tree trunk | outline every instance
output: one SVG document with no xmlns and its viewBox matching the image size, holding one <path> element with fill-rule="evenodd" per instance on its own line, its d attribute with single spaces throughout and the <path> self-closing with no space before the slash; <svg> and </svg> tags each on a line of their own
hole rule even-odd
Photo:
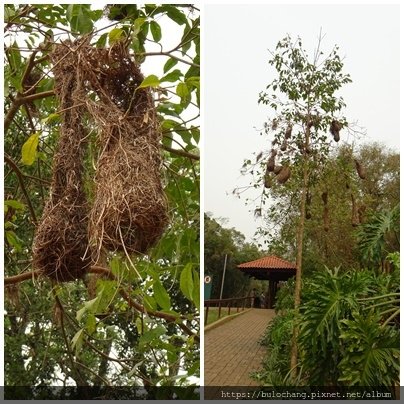
<svg viewBox="0 0 404 404">
<path fill-rule="evenodd" d="M 296 270 L 296 275 L 294 297 L 294 306 L 296 314 L 298 313 L 298 309 L 300 305 L 301 295 L 302 264 L 304 232 L 305 220 L 306 198 L 308 187 L 309 169 L 308 164 L 309 156 L 307 152 L 310 145 L 310 128 L 307 122 L 305 133 L 305 146 L 303 150 L 303 181 L 300 202 L 300 216 L 297 231 L 297 247 Z M 295 321 L 293 328 L 291 358 L 291 375 L 294 380 L 297 375 L 298 345 L 297 347 L 298 329 L 297 323 Z"/>
</svg>

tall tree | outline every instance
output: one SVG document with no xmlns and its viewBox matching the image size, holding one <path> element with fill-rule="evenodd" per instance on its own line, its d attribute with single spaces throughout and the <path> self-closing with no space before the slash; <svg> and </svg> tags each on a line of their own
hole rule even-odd
<svg viewBox="0 0 404 404">
<path fill-rule="evenodd" d="M 350 76 L 342 72 L 343 65 L 336 46 L 326 57 L 321 49 L 321 37 L 312 61 L 310 61 L 299 37 L 294 41 L 288 35 L 278 43 L 268 63 L 275 68 L 277 76 L 259 96 L 259 102 L 270 107 L 273 111 L 273 115 L 264 125 L 264 134 L 273 136 L 272 149 L 268 155 L 258 155 L 256 164 L 260 163 L 260 168 L 266 164 L 263 195 L 260 207 L 256 209 L 256 214 L 262 214 L 265 200 L 269 195 L 268 189 L 277 188 L 274 183 L 285 184 L 299 202 L 299 212 L 296 225 L 296 278 L 294 298 L 295 309 L 298 310 L 301 298 L 302 270 L 305 221 L 307 202 L 310 198 L 310 190 L 318 180 L 318 175 L 326 163 L 333 143 L 340 141 L 340 131 L 349 125 L 341 112 L 345 105 L 343 99 L 337 95 L 337 91 L 345 84 L 351 82 Z M 293 342 L 291 358 L 291 371 L 294 376 L 297 370 L 297 343 L 298 329 L 295 324 L 293 335 Z"/>
</svg>

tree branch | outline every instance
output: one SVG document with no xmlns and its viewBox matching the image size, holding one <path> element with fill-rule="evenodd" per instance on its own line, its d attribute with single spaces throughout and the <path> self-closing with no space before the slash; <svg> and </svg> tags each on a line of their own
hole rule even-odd
<svg viewBox="0 0 404 404">
<path fill-rule="evenodd" d="M 200 341 L 199 335 L 197 335 L 184 324 L 180 323 L 177 323 L 178 317 L 165 313 L 157 311 L 148 310 L 141 304 L 133 300 L 125 290 L 120 289 L 120 293 L 123 298 L 128 302 L 129 306 L 134 308 L 138 311 L 143 313 L 147 313 L 148 315 L 166 320 L 168 322 L 174 322 L 187 334 L 194 337 L 196 341 Z M 32 278 L 36 278 L 43 274 L 43 271 L 39 270 L 35 270 L 35 271 L 23 273 L 15 276 L 7 277 L 4 279 L 5 285 L 15 284 Z M 88 273 L 94 273 L 104 275 L 112 280 L 116 280 L 116 278 L 112 272 L 108 269 L 103 267 L 98 266 L 94 266 L 89 269 Z"/>
<path fill-rule="evenodd" d="M 54 90 L 44 92 L 23 96 L 22 94 L 18 93 L 16 97 L 12 103 L 4 119 L 4 133 L 7 132 L 15 115 L 18 111 L 19 107 L 25 103 L 31 102 L 39 99 L 54 95 Z"/>
<path fill-rule="evenodd" d="M 174 149 L 168 146 L 164 145 L 163 144 L 163 149 L 171 153 L 176 154 L 180 156 L 185 157 L 196 160 L 200 160 L 200 156 L 187 152 L 183 150 L 178 149 Z"/>
<path fill-rule="evenodd" d="M 121 296 L 127 301 L 129 305 L 137 310 L 137 311 L 145 313 L 153 317 L 161 318 L 169 322 L 176 322 L 178 319 L 178 317 L 165 313 L 157 311 L 153 311 L 147 310 L 144 306 L 139 303 L 135 301 L 129 296 L 127 292 L 122 289 L 120 291 Z M 89 271 L 91 273 L 96 273 L 105 275 L 111 279 L 116 280 L 116 278 L 112 272 L 109 269 L 98 266 L 92 266 Z M 195 334 L 184 324 L 178 322 L 178 326 L 189 335 L 194 337 L 196 341 L 199 341 L 199 336 Z"/>
<path fill-rule="evenodd" d="M 14 276 L 6 277 L 4 279 L 4 283 L 5 285 L 9 285 L 19 283 L 29 279 L 33 279 L 37 278 L 43 274 L 44 273 L 40 270 L 34 270 L 36 271 L 29 272 L 25 272 Z"/>
<path fill-rule="evenodd" d="M 142 56 L 167 56 L 172 58 L 178 61 L 191 66 L 195 67 L 200 68 L 200 65 L 180 58 L 167 52 L 146 52 L 148 53 L 143 53 Z"/>
<path fill-rule="evenodd" d="M 23 193 L 27 202 L 32 218 L 34 224 L 37 225 L 37 220 L 36 215 L 29 196 L 27 191 L 25 187 L 24 179 L 24 175 L 18 167 L 16 163 L 11 159 L 11 157 L 6 154 L 5 153 L 4 158 L 6 162 L 12 169 L 16 174 Z"/>
</svg>

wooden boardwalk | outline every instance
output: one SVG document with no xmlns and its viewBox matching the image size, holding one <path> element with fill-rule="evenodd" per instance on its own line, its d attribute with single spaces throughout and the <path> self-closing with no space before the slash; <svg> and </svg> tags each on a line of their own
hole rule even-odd
<svg viewBox="0 0 404 404">
<path fill-rule="evenodd" d="M 275 314 L 274 310 L 266 309 L 251 309 L 251 310 L 238 316 L 237 317 L 210 330 L 205 333 L 204 386 L 256 386 L 259 384 L 248 376 L 253 371 L 261 368 L 261 363 L 266 351 L 259 343 L 259 341 L 263 334 L 269 322 L 274 318 Z"/>
</svg>

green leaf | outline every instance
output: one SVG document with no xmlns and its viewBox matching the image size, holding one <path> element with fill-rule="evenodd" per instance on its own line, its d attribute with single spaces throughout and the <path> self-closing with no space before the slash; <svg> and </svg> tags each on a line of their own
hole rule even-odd
<svg viewBox="0 0 404 404">
<path fill-rule="evenodd" d="M 138 34 L 141 30 L 143 24 L 145 23 L 146 19 L 147 18 L 142 17 L 141 18 L 137 18 L 134 22 L 133 27 L 133 35 L 135 36 L 139 35 Z"/>
<path fill-rule="evenodd" d="M 155 42 L 159 42 L 160 41 L 162 37 L 161 28 L 159 24 L 155 21 L 151 21 L 150 24 L 150 28 L 152 36 Z"/>
<path fill-rule="evenodd" d="M 165 5 L 161 7 L 161 10 L 165 11 L 168 17 L 175 22 L 180 25 L 186 24 L 187 22 L 187 18 L 184 13 L 180 11 L 177 7 L 178 6 L 170 5 Z"/>
<path fill-rule="evenodd" d="M 87 331 L 89 334 L 93 334 L 96 330 L 96 318 L 94 314 L 92 313 L 90 313 L 87 318 L 86 323 L 86 327 Z"/>
<path fill-rule="evenodd" d="M 10 60 L 10 63 L 12 71 L 14 72 L 20 68 L 22 61 L 18 44 L 16 41 L 10 46 L 12 47 L 7 48 L 7 52 L 9 56 Z"/>
<path fill-rule="evenodd" d="M 76 333 L 72 339 L 71 344 L 71 348 L 74 349 L 77 357 L 78 355 L 81 350 L 83 344 L 84 334 L 84 329 L 80 329 L 80 330 L 76 332 Z"/>
<path fill-rule="evenodd" d="M 193 138 L 198 145 L 200 138 L 200 130 L 197 128 L 191 128 L 191 133 Z"/>
<path fill-rule="evenodd" d="M 144 333 L 140 338 L 139 341 L 139 347 L 143 347 L 147 344 L 155 340 L 159 340 L 161 336 L 165 334 L 167 332 L 166 328 L 162 325 L 158 325 L 157 327 Z"/>
<path fill-rule="evenodd" d="M 146 295 L 143 297 L 143 301 L 145 308 L 149 311 L 153 311 L 157 310 L 157 305 L 155 300 L 152 296 Z"/>
<path fill-rule="evenodd" d="M 165 73 L 169 71 L 172 68 L 178 63 L 178 60 L 173 58 L 169 58 L 171 59 L 168 59 L 163 68 L 163 72 Z"/>
<path fill-rule="evenodd" d="M 158 305 L 164 310 L 170 310 L 171 306 L 171 300 L 166 290 L 162 284 L 159 280 L 156 280 L 153 285 L 154 297 Z"/>
<path fill-rule="evenodd" d="M 180 277 L 180 288 L 183 294 L 191 301 L 193 301 L 193 290 L 194 286 L 193 275 L 192 264 L 188 263 L 182 271 Z"/>
<path fill-rule="evenodd" d="M 111 30 L 108 35 L 109 43 L 111 45 L 116 43 L 120 41 L 125 38 L 125 33 L 122 29 L 118 28 L 115 28 Z"/>
<path fill-rule="evenodd" d="M 179 83 L 176 89 L 176 94 L 183 100 L 187 98 L 189 94 L 189 90 L 187 85 L 184 83 Z"/>
<path fill-rule="evenodd" d="M 20 252 L 22 249 L 21 243 L 22 241 L 17 236 L 14 231 L 10 230 L 9 230 L 7 231 L 6 232 L 6 239 L 10 246 L 14 247 L 17 252 Z"/>
<path fill-rule="evenodd" d="M 39 139 L 40 133 L 38 132 L 33 134 L 32 134 L 23 145 L 22 148 L 22 163 L 26 165 L 32 165 L 34 162 L 37 155 L 37 148 L 39 143 Z"/>
<path fill-rule="evenodd" d="M 188 77 L 186 80 L 186 84 L 189 86 L 191 86 L 199 89 L 200 87 L 200 78 L 198 77 L 194 77 L 194 76 L 192 77 Z"/>
<path fill-rule="evenodd" d="M 193 270 L 193 277 L 194 283 L 192 296 L 192 300 L 194 304 L 199 311 L 200 307 L 200 279 L 197 271 Z"/>
<path fill-rule="evenodd" d="M 142 334 L 143 326 L 143 320 L 139 317 L 138 317 L 135 322 L 138 334 Z"/>
<path fill-rule="evenodd" d="M 86 311 L 86 307 L 82 307 L 81 309 L 77 311 L 76 315 L 76 319 L 77 321 L 81 321 L 82 318 Z"/>
<path fill-rule="evenodd" d="M 5 21 L 7 22 L 16 15 L 15 11 L 12 7 L 12 5 L 5 5 L 4 13 Z"/>
<path fill-rule="evenodd" d="M 105 47 L 106 46 L 106 42 L 109 34 L 107 33 L 103 33 L 99 38 L 96 43 L 96 47 L 101 48 Z"/>
<path fill-rule="evenodd" d="M 4 83 L 4 96 L 5 98 L 9 96 L 10 91 L 9 78 L 5 78 Z"/>
<path fill-rule="evenodd" d="M 84 302 L 84 306 L 88 312 L 94 313 L 98 310 L 98 306 L 100 299 L 100 295 L 97 296 L 97 297 L 89 301 Z"/>
<path fill-rule="evenodd" d="M 60 122 L 60 115 L 56 113 L 52 113 L 46 117 L 42 119 L 41 118 L 41 123 L 46 124 L 51 124 Z"/>
<path fill-rule="evenodd" d="M 11 207 L 16 210 L 24 210 L 26 206 L 26 205 L 20 202 L 20 201 L 9 199 L 4 201 L 4 205 L 7 206 Z"/>
<path fill-rule="evenodd" d="M 177 69 L 173 71 L 164 76 L 160 81 L 163 82 L 175 82 L 179 80 L 179 78 L 183 76 L 183 73 L 179 70 Z"/>
<path fill-rule="evenodd" d="M 160 81 L 156 75 L 150 75 L 146 77 L 138 87 L 138 89 L 142 88 L 151 87 L 157 87 L 160 85 Z"/>
<path fill-rule="evenodd" d="M 68 21 L 69 21 L 71 29 L 74 33 L 84 34 L 92 32 L 93 27 L 93 23 L 90 14 L 90 5 L 86 4 L 69 4 L 66 15 Z"/>
</svg>

